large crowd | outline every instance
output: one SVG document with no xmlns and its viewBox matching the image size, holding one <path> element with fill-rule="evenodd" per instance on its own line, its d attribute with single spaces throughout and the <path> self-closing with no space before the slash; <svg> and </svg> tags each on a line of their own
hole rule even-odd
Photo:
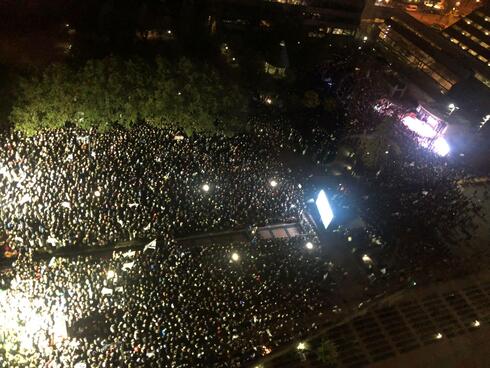
<svg viewBox="0 0 490 368">
<path fill-rule="evenodd" d="M 270 353 L 273 349 L 317 328 L 315 321 L 325 310 L 331 285 L 324 279 L 335 270 L 319 249 L 306 249 L 304 239 L 265 241 L 259 239 L 249 244 L 238 243 L 191 248 L 179 246 L 175 239 L 194 233 L 297 220 L 304 207 L 302 190 L 281 162 L 273 145 L 279 148 L 278 137 L 270 136 L 271 144 L 261 134 L 226 137 L 221 135 L 187 137 L 177 132 L 141 126 L 131 131 L 117 130 L 106 133 L 69 129 L 47 132 L 29 138 L 16 132 L 2 138 L 0 156 L 0 218 L 2 222 L 2 245 L 18 255 L 11 268 L 0 274 L 0 367 L 193 367 L 236 366 Z M 140 251 L 101 256 L 55 257 L 50 260 L 35 260 L 36 251 L 79 248 L 104 249 L 107 244 L 137 239 L 158 239 L 158 246 Z"/>
<path fill-rule="evenodd" d="M 66 129 L 48 132 L 27 138 L 18 132 L 2 139 L 0 151 L 0 218 L 8 246 L 13 249 L 30 249 L 93 246 L 140 238 L 146 239 L 168 234 L 172 237 L 215 230 L 230 229 L 253 224 L 291 220 L 297 218 L 303 207 L 301 189 L 288 178 L 288 173 L 279 160 L 267 146 L 258 144 L 249 136 L 242 135 L 230 138 L 219 135 L 208 137 L 200 135 L 187 138 L 176 132 L 141 126 L 130 131 L 120 130 L 102 133 Z M 270 185 L 272 180 L 279 184 L 276 188 Z"/>
<path fill-rule="evenodd" d="M 177 239 L 197 233 L 244 228 L 299 220 L 305 207 L 300 176 L 329 172 L 329 163 L 335 158 L 342 135 L 373 131 L 373 119 L 390 107 L 384 102 L 378 112 L 370 107 L 368 85 L 376 76 L 354 68 L 358 60 L 348 58 L 337 64 L 328 64 L 324 80 L 331 80 L 344 102 L 346 124 L 341 135 L 318 124 L 306 133 L 287 124 L 264 124 L 259 120 L 249 123 L 253 133 L 228 137 L 219 134 L 187 136 L 180 132 L 141 125 L 131 130 L 115 130 L 105 133 L 70 128 L 48 131 L 29 137 L 16 132 L 0 136 L 0 245 L 4 253 L 18 255 L 11 268 L 0 274 L 0 367 L 86 368 L 91 367 L 237 367 L 270 353 L 276 349 L 317 329 L 324 313 L 333 309 L 335 280 L 349 276 L 347 271 L 332 265 L 326 250 L 316 246 L 305 248 L 305 238 L 282 240 L 255 239 L 250 242 L 183 247 Z M 404 263 L 415 269 L 426 256 L 428 264 L 445 257 L 441 243 L 449 243 L 456 229 L 471 236 L 472 218 L 482 207 L 465 198 L 454 182 L 465 175 L 444 161 L 409 145 L 398 158 L 387 155 L 379 172 L 366 171 L 355 159 L 332 198 L 342 211 L 360 214 L 365 243 L 352 246 L 352 254 L 370 253 L 375 248 L 383 249 L 376 261 L 384 276 L 380 289 L 386 289 L 386 278 L 396 279 Z M 35 258 L 39 250 L 77 249 L 104 250 L 103 256 L 90 255 L 42 260 Z M 158 239 L 158 246 L 124 253 L 108 251 L 106 246 L 136 239 Z M 364 82 L 352 90 L 353 81 L 337 78 L 349 69 L 351 79 L 362 74 Z M 350 245 L 354 232 L 342 228 Z"/>
<path fill-rule="evenodd" d="M 33 261 L 23 254 L 9 272 L 10 288 L 0 292 L 0 366 L 12 368 L 43 367 L 232 367 L 268 354 L 277 347 L 316 330 L 319 315 L 326 310 L 332 285 L 324 279 L 334 271 L 320 248 L 306 249 L 304 240 L 297 238 L 289 240 L 259 240 L 252 245 L 241 243 L 187 248 L 170 241 L 159 244 L 156 250 L 118 253 L 104 257 L 53 258 L 49 261 Z"/>
</svg>

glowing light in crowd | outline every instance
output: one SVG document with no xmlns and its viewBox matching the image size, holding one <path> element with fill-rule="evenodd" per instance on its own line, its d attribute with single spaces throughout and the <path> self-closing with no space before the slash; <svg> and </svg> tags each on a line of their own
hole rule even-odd
<svg viewBox="0 0 490 368">
<path fill-rule="evenodd" d="M 101 194 L 99 190 L 96 190 L 94 194 L 96 197 L 100 197 Z"/>
<path fill-rule="evenodd" d="M 272 104 L 272 99 L 269 97 L 268 96 L 265 100 L 266 103 L 270 105 Z"/>
<path fill-rule="evenodd" d="M 268 347 L 264 346 L 262 346 L 263 354 L 263 355 L 267 355 L 271 353 L 272 349 Z"/>
<path fill-rule="evenodd" d="M 113 270 L 109 270 L 107 273 L 107 279 L 111 279 L 115 277 L 115 272 Z"/>
<path fill-rule="evenodd" d="M 480 326 L 480 322 L 477 320 L 476 320 L 472 322 L 472 326 L 474 327 L 478 327 Z"/>
<path fill-rule="evenodd" d="M 204 192 L 208 192 L 210 190 L 210 186 L 208 184 L 204 184 L 202 187 L 202 189 Z"/>
<path fill-rule="evenodd" d="M 459 107 L 457 106 L 453 103 L 452 103 L 448 105 L 449 113 L 450 116 L 455 110 L 459 110 Z"/>
<path fill-rule="evenodd" d="M 304 342 L 300 342 L 297 346 L 297 350 L 300 350 L 301 351 L 306 349 L 306 344 Z"/>
<path fill-rule="evenodd" d="M 307 242 L 305 245 L 306 248 L 310 250 L 313 249 L 313 243 L 311 242 Z"/>
<path fill-rule="evenodd" d="M 441 333 L 437 333 L 435 336 L 436 339 L 442 339 L 443 335 Z"/>
<path fill-rule="evenodd" d="M 270 183 L 271 187 L 275 187 L 279 184 L 278 183 L 277 181 L 273 179 L 273 180 L 270 181 Z"/>
<path fill-rule="evenodd" d="M 232 261 L 236 262 L 239 261 L 240 257 L 238 253 L 234 252 L 231 256 Z"/>
<path fill-rule="evenodd" d="M 447 142 L 443 137 L 438 137 L 433 143 L 432 148 L 435 153 L 441 156 L 445 156 L 450 152 L 450 148 L 448 143 Z"/>
<path fill-rule="evenodd" d="M 43 350 L 49 347 L 51 337 L 53 337 L 55 343 L 67 337 L 65 317 L 61 312 L 64 304 L 63 297 L 53 312 L 53 316 L 40 312 L 50 310 L 43 297 L 38 298 L 24 293 L 17 289 L 17 285 L 13 285 L 12 288 L 6 291 L 0 290 L 0 337 L 10 336 L 13 341 L 18 341 L 18 346 L 19 350 L 16 349 L 16 344 L 12 344 L 7 341 L 3 346 L 6 350 L 6 354 L 14 355 L 20 353 L 32 354 L 36 350 Z"/>
<path fill-rule="evenodd" d="M 365 253 L 362 257 L 362 261 L 367 264 L 369 264 L 373 263 L 372 259 L 366 254 Z"/>
<path fill-rule="evenodd" d="M 352 237 L 350 236 L 349 235 L 347 239 L 349 243 L 350 242 L 352 241 Z"/>
<path fill-rule="evenodd" d="M 328 199 L 324 190 L 321 190 L 318 195 L 315 203 L 320 214 L 321 219 L 323 224 L 325 228 L 326 229 L 332 221 L 334 217 L 333 212 L 329 203 Z"/>
</svg>

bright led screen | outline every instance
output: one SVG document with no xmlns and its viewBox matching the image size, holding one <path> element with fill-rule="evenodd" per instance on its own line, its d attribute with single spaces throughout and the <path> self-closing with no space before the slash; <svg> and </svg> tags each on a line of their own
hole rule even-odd
<svg viewBox="0 0 490 368">
<path fill-rule="evenodd" d="M 329 203 L 328 199 L 324 190 L 321 190 L 318 195 L 315 203 L 319 212 L 322 222 L 325 228 L 326 229 L 332 221 L 334 217 L 333 212 Z"/>
</svg>

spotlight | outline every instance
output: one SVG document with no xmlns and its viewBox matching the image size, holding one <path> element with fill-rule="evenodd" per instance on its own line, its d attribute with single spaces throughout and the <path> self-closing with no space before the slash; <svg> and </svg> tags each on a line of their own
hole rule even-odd
<svg viewBox="0 0 490 368">
<path fill-rule="evenodd" d="M 275 187 L 279 184 L 278 183 L 277 181 L 273 179 L 273 180 L 270 181 L 270 183 L 271 187 Z"/>
<path fill-rule="evenodd" d="M 307 242 L 305 245 L 306 248 L 310 250 L 313 249 L 313 243 L 311 242 Z"/>
<path fill-rule="evenodd" d="M 204 192 L 208 192 L 210 190 L 210 186 L 208 184 L 204 184 L 202 187 L 202 189 Z"/>
<path fill-rule="evenodd" d="M 232 261 L 236 262 L 239 261 L 240 257 L 239 257 L 238 253 L 234 252 L 231 256 Z"/>
</svg>

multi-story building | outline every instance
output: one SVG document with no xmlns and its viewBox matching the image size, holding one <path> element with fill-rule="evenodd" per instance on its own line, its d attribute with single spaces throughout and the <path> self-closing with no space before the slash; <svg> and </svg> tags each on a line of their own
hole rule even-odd
<svg viewBox="0 0 490 368">
<path fill-rule="evenodd" d="M 396 9 L 385 8 L 374 27 L 376 31 L 376 46 L 400 73 L 409 85 L 409 92 L 420 101 L 458 106 L 459 110 L 457 114 L 459 120 L 467 120 L 474 127 L 478 127 L 482 120 L 490 114 L 489 105 L 483 101 L 490 101 L 490 41 L 488 36 L 490 29 L 490 16 L 487 8 L 480 8 L 442 33 L 420 22 L 406 13 Z"/>
<path fill-rule="evenodd" d="M 474 11 L 454 24 L 450 27 L 444 30 L 442 34 L 466 53 L 470 60 L 468 60 L 475 72 L 475 78 L 490 88 L 490 4 Z"/>
<path fill-rule="evenodd" d="M 311 37 L 323 37 L 329 34 L 338 35 L 355 35 L 357 31 L 366 0 L 313 0 L 309 1 L 269 0 L 208 0 L 211 29 L 241 29 L 245 30 L 251 28 L 268 27 L 272 28 L 277 24 L 289 19 L 295 22 Z"/>
</svg>

